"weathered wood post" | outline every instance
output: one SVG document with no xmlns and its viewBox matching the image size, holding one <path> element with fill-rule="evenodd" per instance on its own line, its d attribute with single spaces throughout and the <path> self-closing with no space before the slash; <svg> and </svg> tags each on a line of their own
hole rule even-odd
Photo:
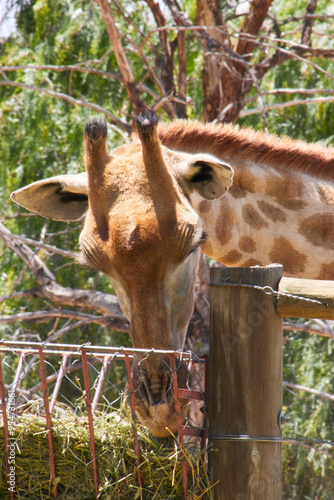
<svg viewBox="0 0 334 500">
<path fill-rule="evenodd" d="M 266 267 L 231 268 L 215 268 L 211 270 L 211 316 L 209 370 L 209 430 L 211 450 L 209 454 L 209 467 L 212 484 L 218 483 L 213 487 L 213 500 L 282 500 L 282 490 L 281 443 L 276 439 L 281 437 L 280 414 L 282 407 L 282 349 L 283 343 L 282 322 L 275 309 L 276 296 L 255 288 L 247 288 L 239 285 L 245 284 L 263 287 L 267 286 L 276 291 L 283 271 L 279 264 Z"/>
</svg>

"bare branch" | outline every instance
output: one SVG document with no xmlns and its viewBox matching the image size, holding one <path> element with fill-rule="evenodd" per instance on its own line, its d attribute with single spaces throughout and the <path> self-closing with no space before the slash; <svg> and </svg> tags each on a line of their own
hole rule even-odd
<svg viewBox="0 0 334 500">
<path fill-rule="evenodd" d="M 50 252 L 61 255 L 65 257 L 75 259 L 77 258 L 77 254 L 73 252 L 64 250 L 61 249 L 44 243 L 41 243 L 35 240 L 17 235 L 10 233 L 12 234 L 8 234 L 8 238 L 11 238 L 36 247 L 47 251 Z"/>
<path fill-rule="evenodd" d="M 288 439 L 288 444 L 292 445 L 296 445 L 306 449 L 308 449 L 315 453 L 319 453 L 325 456 L 332 458 L 334 457 L 333 455 L 322 449 L 318 449 L 313 446 L 307 444 L 297 439 L 290 438 L 286 438 Z"/>
<path fill-rule="evenodd" d="M 330 58 L 334 57 L 334 50 L 329 48 L 315 48 L 290 40 L 269 35 L 262 35 L 260 40 L 255 36 L 247 33 L 241 34 L 237 31 L 231 29 L 231 33 L 224 31 L 221 32 L 224 34 L 245 41 L 252 41 L 257 46 L 263 49 L 268 48 L 279 50 L 284 54 L 294 56 L 294 52 L 281 48 L 281 44 L 287 45 L 293 49 L 298 53 L 303 53 L 304 57 Z M 189 22 L 182 26 L 175 25 L 162 27 L 151 30 L 149 34 L 158 31 L 166 30 L 173 31 L 192 31 L 198 34 L 202 32 L 206 33 L 198 37 L 204 42 L 203 49 L 210 51 L 209 47 L 213 48 L 213 53 L 217 53 L 217 49 L 224 52 L 231 57 L 233 56 L 236 62 L 241 62 L 244 58 L 225 45 L 221 44 L 215 40 L 214 43 L 210 43 L 207 33 L 218 28 L 222 30 L 224 26 L 216 26 L 218 27 L 193 25 Z M 257 63 L 251 63 L 249 60 L 247 64 L 255 66 L 260 65 Z M 268 42 L 264 42 L 263 40 L 268 40 Z M 204 41 L 208 39 L 208 43 Z M 306 58 L 303 62 L 307 62 Z M 275 45 L 276 42 L 279 46 Z M 245 54 L 247 57 L 249 54 Z"/>
<path fill-rule="evenodd" d="M 327 327 L 319 329 L 311 326 L 309 323 L 303 323 L 299 324 L 295 323 L 284 322 L 283 327 L 285 331 L 295 331 L 306 332 L 311 334 L 315 334 L 321 336 L 330 338 L 334 338 L 334 331 L 331 329 Z"/>
<path fill-rule="evenodd" d="M 53 341 L 74 328 L 91 323 L 99 324 L 111 329 L 116 329 L 120 331 L 129 332 L 130 330 L 129 324 L 122 314 L 122 317 L 112 316 L 97 316 L 76 311 L 54 309 L 56 310 L 47 310 L 21 313 L 10 315 L 2 315 L 0 318 L 0 324 L 11 324 L 15 322 L 28 322 L 30 321 L 45 322 L 51 321 L 55 318 L 68 318 L 71 320 L 79 320 L 77 323 L 65 326 L 58 330 L 48 337 L 48 341 Z"/>
<path fill-rule="evenodd" d="M 140 47 L 136 46 L 132 40 L 129 41 L 134 49 L 135 53 L 138 54 L 146 68 L 150 77 L 157 87 L 162 97 L 160 99 L 158 94 L 154 94 L 158 104 L 159 103 L 163 103 L 164 108 L 169 118 L 173 119 L 178 118 L 173 107 L 170 102 L 173 101 L 172 97 L 174 93 L 172 90 L 167 97 L 163 86 L 156 74 L 156 72 L 151 66 L 148 59 L 145 55 L 143 49 L 144 43 L 142 43 Z"/>
<path fill-rule="evenodd" d="M 253 0 L 240 32 L 233 31 L 232 27 L 228 27 L 215 16 L 213 10 L 216 4 L 215 0 L 197 0 L 197 6 L 201 15 L 212 16 L 211 22 L 204 23 L 200 26 L 194 26 L 180 8 L 176 0 L 164 0 L 170 9 L 177 26 L 160 26 L 158 30 L 173 29 L 180 33 L 185 30 L 192 31 L 200 42 L 204 51 L 205 70 L 203 74 L 204 96 L 204 120 L 234 121 L 239 115 L 241 110 L 245 105 L 245 98 L 251 89 L 256 85 L 261 108 L 243 112 L 241 116 L 261 112 L 264 119 L 266 110 L 271 108 L 264 105 L 259 84 L 265 74 L 273 68 L 292 58 L 309 65 L 329 78 L 334 78 L 326 69 L 313 61 L 308 60 L 312 57 L 334 57 L 333 49 L 314 48 L 301 37 L 301 43 L 267 34 L 262 34 L 259 40 L 259 32 L 272 0 Z M 269 55 L 259 63 L 250 61 L 255 46 L 264 51 Z M 233 36 L 237 39 L 234 51 L 225 40 L 229 40 Z M 307 100 L 285 104 L 286 106 L 298 104 L 308 104 L 313 101 Z M 315 0 L 310 0 L 309 10 L 315 11 Z M 213 36 L 219 28 L 222 39 Z M 331 102 L 331 98 L 323 100 L 321 97 L 318 102 Z M 197 22 L 202 23 L 203 19 L 199 15 Z M 275 32 L 280 35 L 279 24 Z M 313 17 L 306 18 L 313 22 Z M 270 55 L 274 49 L 274 55 Z"/>
<path fill-rule="evenodd" d="M 122 75 L 123 80 L 132 104 L 134 108 L 137 112 L 143 110 L 148 109 L 142 99 L 128 61 L 123 47 L 121 43 L 118 30 L 115 24 L 111 9 L 107 0 L 97 0 L 100 7 L 110 42 L 113 46 L 116 59 Z"/>
<path fill-rule="evenodd" d="M 178 33 L 178 72 L 177 76 L 178 84 L 178 96 L 184 100 L 184 104 L 176 103 L 177 114 L 178 118 L 187 118 L 186 104 L 187 82 L 187 63 L 186 54 L 185 33 Z"/>
<path fill-rule="evenodd" d="M 19 292 L 14 292 L 10 294 L 2 296 L 0 296 L 0 303 L 9 300 L 16 298 L 29 297 L 34 297 L 38 296 L 38 288 L 31 288 L 33 289 L 26 290 Z"/>
<path fill-rule="evenodd" d="M 166 30 L 159 31 L 159 36 L 162 47 L 162 54 L 161 68 L 159 68 L 161 82 L 165 93 L 168 94 L 174 90 L 173 71 L 174 73 L 173 56 L 172 49 L 169 40 L 168 34 Z M 153 0 L 145 0 L 150 8 L 153 15 L 156 23 L 158 27 L 166 27 L 166 22 L 165 18 L 162 13 L 159 3 Z"/>
<path fill-rule="evenodd" d="M 334 53 L 333 49 L 314 48 L 304 44 L 296 42 L 293 40 L 277 37 L 269 35 L 262 35 L 259 41 L 256 36 L 249 34 L 245 33 L 241 35 L 236 30 L 231 36 L 247 40 L 252 40 L 257 46 L 262 47 L 278 49 L 282 43 L 289 46 L 297 52 L 302 53 L 306 53 L 313 57 L 333 57 Z M 263 40 L 268 40 L 268 42 L 264 42 Z M 279 47 L 273 44 L 277 43 Z"/>
<path fill-rule="evenodd" d="M 11 315 L 2 315 L 0 318 L 0 324 L 10 324 L 19 321 L 50 321 L 55 318 L 61 318 L 80 319 L 81 321 L 99 323 L 108 326 L 109 321 L 110 317 L 106 316 L 96 316 L 76 311 L 66 310 L 60 310 L 57 309 L 53 310 L 48 310 L 29 312 L 20 313 Z M 112 316 L 111 319 L 115 319 Z"/>
<path fill-rule="evenodd" d="M 8 72 L 18 70 L 42 71 L 44 70 L 60 72 L 70 71 L 71 73 L 75 72 L 79 72 L 91 74 L 94 74 L 103 78 L 110 78 L 119 81 L 123 83 L 123 79 L 122 75 L 118 73 L 110 72 L 105 71 L 89 67 L 80 66 L 86 63 L 81 63 L 76 65 L 62 65 L 58 66 L 54 65 L 31 65 L 31 64 L 16 66 L 5 66 L 1 67 L 1 71 Z M 158 95 L 151 89 L 145 85 L 138 83 L 138 88 L 143 91 L 155 98 L 158 98 Z"/>
<path fill-rule="evenodd" d="M 249 34 L 250 35 L 257 36 L 262 25 L 267 15 L 270 6 L 273 0 L 254 0 L 250 4 L 249 12 L 247 14 L 244 20 L 240 30 L 240 35 L 239 39 L 236 44 L 235 48 L 235 52 L 241 55 L 251 54 L 253 50 L 254 44 L 250 37 L 248 40 L 242 36 L 245 34 Z"/>
<path fill-rule="evenodd" d="M 312 33 L 313 21 L 315 20 L 311 17 L 305 17 L 302 33 L 301 40 L 302 43 L 311 47 L 312 43 L 311 37 Z M 310 0 L 309 5 L 308 3 L 306 11 L 308 15 L 313 15 L 316 10 L 318 0 Z"/>
<path fill-rule="evenodd" d="M 3 221 L 17 218 L 24 217 L 22 218 L 29 217 L 38 217 L 38 214 L 34 213 L 24 213 L 18 212 L 15 214 L 2 216 L 0 219 L 0 222 L 4 222 Z"/>
<path fill-rule="evenodd" d="M 299 54 L 309 52 L 309 57 L 319 57 L 319 51 L 308 48 L 306 48 L 301 45 L 298 46 L 294 45 L 294 51 L 282 48 L 283 47 L 278 48 L 273 56 L 256 65 L 256 71 L 258 79 L 262 79 L 265 74 L 270 70 L 288 60 L 294 58 L 314 67 L 318 71 L 322 73 L 329 78 L 334 79 L 334 76 L 327 71 L 322 68 L 317 64 L 303 57 Z M 332 57 L 334 54 L 333 50 L 326 51 L 326 57 Z M 262 43 L 262 47 L 263 46 L 271 47 L 276 48 L 270 44 L 266 44 Z"/>
<path fill-rule="evenodd" d="M 286 387 L 309 393 L 320 397 L 326 399 L 333 401 L 334 401 L 334 394 L 332 394 L 320 391 L 315 389 L 300 385 L 285 381 L 283 381 L 283 387 Z"/>
<path fill-rule="evenodd" d="M 41 71 L 45 70 L 47 71 L 66 72 L 64 71 L 79 72 L 93 74 L 106 78 L 110 78 L 123 82 L 122 75 L 118 73 L 110 72 L 105 71 L 89 67 L 89 68 L 78 65 L 38 65 L 26 64 L 28 65 L 8 66 L 2 66 L 1 70 L 5 72 L 16 71 L 20 70 L 27 71 L 25 70 L 37 71 Z"/>
<path fill-rule="evenodd" d="M 6 80 L 0 81 L 0 85 L 16 87 L 22 88 L 45 94 L 52 97 L 62 99 L 67 101 L 78 106 L 85 107 L 92 109 L 97 112 L 102 113 L 116 126 L 130 134 L 131 132 L 131 127 L 127 124 L 120 120 L 112 113 L 98 105 L 92 103 L 88 101 L 84 101 L 78 100 L 66 94 L 53 91 L 48 89 L 22 83 L 12 81 L 8 79 L 4 79 Z"/>
<path fill-rule="evenodd" d="M 317 20 L 315 19 L 325 20 L 334 19 L 334 15 L 332 14 L 327 14 L 329 15 L 323 14 L 319 15 L 311 14 L 307 14 L 303 16 L 297 16 L 291 17 L 279 22 L 279 25 L 282 26 L 289 23 L 307 19 Z"/>
<path fill-rule="evenodd" d="M 160 88 L 160 92 L 163 96 L 159 104 L 164 106 L 164 108 L 170 117 L 176 118 L 177 114 L 174 109 L 169 103 L 170 99 L 166 99 L 167 95 L 172 96 L 175 90 L 174 79 L 174 74 L 173 51 L 169 39 L 167 30 L 159 30 L 159 36 L 162 48 L 162 56 L 156 58 L 156 64 L 159 75 L 159 81 L 158 88 Z M 153 0 L 145 0 L 150 8 L 158 27 L 165 27 L 166 23 L 165 17 L 163 15 L 159 3 Z M 143 53 L 142 49 L 149 38 L 149 36 L 145 36 L 140 48 L 140 56 L 142 57 Z M 153 81 L 155 81 L 156 77 L 155 75 Z"/>
<path fill-rule="evenodd" d="M 206 27 L 200 26 L 194 26 L 186 14 L 179 9 L 175 0 L 164 0 L 165 4 L 169 7 L 175 22 L 177 23 L 177 26 L 172 28 L 173 29 L 187 30 L 192 29 L 194 32 L 194 34 L 204 50 L 210 50 L 213 46 L 218 45 L 208 34 Z"/>
<path fill-rule="evenodd" d="M 248 110 L 247 109 L 240 112 L 240 116 L 243 117 L 263 112 L 263 109 L 266 111 L 272 109 L 280 109 L 292 106 L 299 105 L 306 105 L 323 102 L 325 103 L 334 102 L 334 97 L 327 96 L 329 97 L 321 97 L 295 100 L 293 101 L 289 101 L 282 103 L 274 103 L 269 105 L 265 105 L 264 108 L 253 108 Z"/>
<path fill-rule="evenodd" d="M 10 231 L 0 223 L 0 236 L 8 247 L 12 250 L 26 263 L 40 285 L 41 286 L 33 291 L 35 295 L 52 301 L 56 304 L 63 306 L 79 307 L 89 309 L 107 316 L 114 316 L 126 320 L 119 306 L 117 297 L 104 293 L 91 290 L 84 290 L 67 288 L 60 285 L 53 274 L 36 254 L 25 244 L 15 239 Z"/>
<path fill-rule="evenodd" d="M 334 90 L 326 89 L 312 89 L 294 88 L 296 89 L 290 88 L 280 88 L 276 89 L 267 91 L 261 91 L 261 95 L 263 96 L 268 95 L 272 95 L 295 94 L 302 94 L 308 95 L 326 93 L 324 94 L 334 95 Z M 246 105 L 250 102 L 255 101 L 258 97 L 258 95 L 256 94 L 245 100 L 244 103 Z"/>
</svg>

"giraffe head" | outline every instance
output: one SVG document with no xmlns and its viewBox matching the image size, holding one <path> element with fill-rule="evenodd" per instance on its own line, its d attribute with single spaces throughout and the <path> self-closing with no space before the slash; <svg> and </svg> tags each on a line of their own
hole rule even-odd
<svg viewBox="0 0 334 500">
<path fill-rule="evenodd" d="M 108 154 L 106 148 L 107 125 L 103 122 L 91 122 L 85 126 L 85 174 L 55 177 L 35 183 L 13 193 L 12 200 L 44 216 L 60 220 L 77 220 L 86 213 L 84 228 L 80 237 L 80 244 L 84 261 L 109 276 L 113 284 L 123 311 L 130 321 L 133 347 L 146 349 L 175 350 L 183 348 L 187 328 L 193 309 L 195 278 L 201 244 L 205 241 L 201 220 L 190 204 L 190 194 L 196 190 L 204 199 L 214 199 L 223 195 L 232 182 L 232 170 L 230 166 L 209 155 L 174 152 L 161 145 L 157 133 L 157 118 L 152 112 L 137 117 L 137 137 L 129 144 L 119 147 Z M 166 427 L 172 432 L 176 432 L 175 403 L 171 386 L 171 373 L 168 359 L 156 352 L 137 359 L 133 367 L 136 411 L 142 422 L 157 436 L 167 435 Z M 179 385 L 184 387 L 188 376 L 186 368 L 182 364 L 177 371 Z"/>
</svg>

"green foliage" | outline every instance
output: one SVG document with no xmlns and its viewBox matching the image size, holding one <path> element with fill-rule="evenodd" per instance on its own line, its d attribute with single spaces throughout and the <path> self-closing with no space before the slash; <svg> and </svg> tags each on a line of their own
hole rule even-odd
<svg viewBox="0 0 334 500">
<path fill-rule="evenodd" d="M 285 388 L 283 395 L 286 414 L 289 420 L 284 426 L 284 437 L 303 439 L 302 445 L 283 445 L 284 487 L 286 498 L 297 499 L 308 499 L 331 500 L 333 491 L 334 461 L 333 446 L 325 443 L 320 445 L 320 441 L 334 442 L 334 405 L 332 401 L 320 398 L 305 392 L 295 391 Z M 334 384 L 333 355 L 334 343 L 333 339 L 324 338 L 316 335 L 310 335 L 305 332 L 292 332 L 288 335 L 284 353 L 284 379 L 297 384 L 313 388 L 331 394 Z"/>
</svg>

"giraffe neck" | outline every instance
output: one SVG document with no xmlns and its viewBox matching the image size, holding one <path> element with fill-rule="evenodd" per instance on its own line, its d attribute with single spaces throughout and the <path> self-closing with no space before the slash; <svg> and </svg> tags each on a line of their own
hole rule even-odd
<svg viewBox="0 0 334 500">
<path fill-rule="evenodd" d="M 212 202 L 200 200 L 198 196 L 193 196 L 193 204 L 203 220 L 203 227 L 208 236 L 207 242 L 203 247 L 203 253 L 228 266 L 267 265 L 271 263 L 283 263 L 284 275 L 315 279 L 334 279 L 334 183 L 317 179 L 308 175 L 252 164 L 234 165 L 235 173 L 233 185 L 225 196 Z"/>
<path fill-rule="evenodd" d="M 208 125 L 180 120 L 163 126 L 159 130 L 160 139 L 169 148 L 183 151 L 211 153 L 232 166 L 235 172 L 233 184 L 228 193 L 218 200 L 204 201 L 197 195 L 192 195 L 192 203 L 202 218 L 204 229 L 209 237 L 202 248 L 205 254 L 228 266 L 266 265 L 274 262 L 284 264 L 284 275 L 315 279 L 334 279 L 334 149 L 284 138 L 280 138 L 229 125 Z"/>
</svg>

